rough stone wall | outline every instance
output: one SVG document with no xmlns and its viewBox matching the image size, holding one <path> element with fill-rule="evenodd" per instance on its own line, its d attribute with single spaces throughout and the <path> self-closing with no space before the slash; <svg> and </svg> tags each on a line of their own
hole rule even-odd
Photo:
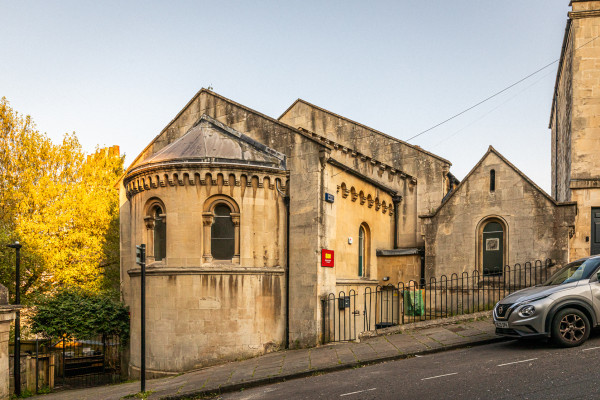
<svg viewBox="0 0 600 400">
<path fill-rule="evenodd" d="M 396 285 L 401 282 L 408 284 L 411 280 L 419 282 L 421 265 L 421 256 L 417 254 L 413 255 L 389 256 L 381 256 L 377 257 L 378 273 L 378 284 L 383 286 L 389 284 Z M 383 277 L 389 277 L 389 281 L 383 281 Z"/>
<path fill-rule="evenodd" d="M 323 288 L 319 273 L 320 263 L 321 237 L 320 195 L 322 191 L 321 166 L 319 159 L 320 150 L 327 147 L 280 122 L 206 90 L 201 90 L 140 155 L 133 163 L 133 167 L 181 136 L 204 114 L 209 116 L 242 133 L 286 155 L 289 173 L 290 217 L 290 272 L 290 342 L 296 346 L 315 346 L 318 342 L 320 323 L 320 304 L 317 292 L 334 288 Z M 122 261 L 122 269 L 128 270 L 135 264 L 131 254 L 124 253 Z M 128 294 L 124 292 L 124 298 L 130 298 Z M 137 232 L 131 232 L 132 238 Z"/>
<path fill-rule="evenodd" d="M 332 141 L 341 145 L 361 152 L 380 161 L 385 162 L 417 179 L 417 212 L 411 216 L 418 225 L 417 215 L 429 212 L 438 207 L 445 193 L 446 181 L 450 165 L 448 161 L 436 156 L 421 149 L 384 134 L 321 109 L 302 101 L 298 101 L 280 117 L 281 121 L 294 127 L 300 127 L 326 137 Z M 420 237 L 415 237 L 416 243 L 407 244 L 411 246 L 423 245 Z"/>
<path fill-rule="evenodd" d="M 453 194 L 434 216 L 423 217 L 425 224 L 426 262 L 426 278 L 481 269 L 480 262 L 481 251 L 479 230 L 481 222 L 489 217 L 496 217 L 506 222 L 506 235 L 507 257 L 504 261 L 505 265 L 549 258 L 561 264 L 567 262 L 569 257 L 569 226 L 573 226 L 575 215 L 575 205 L 557 205 L 510 166 L 493 151 L 489 151 L 484 158 L 463 181 Z M 494 192 L 490 191 L 490 169 L 495 169 L 496 183 Z"/>
<path fill-rule="evenodd" d="M 280 348 L 284 334 L 284 293 L 285 280 L 282 268 L 272 268 L 272 273 L 256 272 L 234 272 L 218 274 L 148 274 L 146 279 L 147 285 L 147 309 L 146 313 L 147 327 L 147 370 L 150 377 L 163 376 L 226 361 L 259 355 Z M 131 311 L 132 323 L 130 376 L 139 377 L 139 350 L 140 308 L 139 275 L 133 275 L 132 280 L 132 294 Z"/>
<path fill-rule="evenodd" d="M 566 91 L 563 96 L 558 96 L 555 100 L 555 109 L 570 109 L 571 118 L 570 126 L 564 127 L 558 121 L 558 127 L 553 126 L 553 132 L 570 131 L 571 155 L 570 159 L 564 160 L 570 174 L 569 178 L 570 200 L 577 201 L 578 212 L 575 224 L 575 234 L 570 245 L 570 258 L 573 260 L 590 254 L 591 228 L 591 208 L 600 206 L 600 160 L 597 155 L 600 150 L 600 93 L 598 89 L 600 83 L 600 41 L 596 40 L 600 30 L 600 1 L 573 1 L 570 16 L 570 31 L 566 41 L 569 51 L 564 57 L 561 69 L 565 75 L 564 81 L 570 79 L 572 83 L 571 94 Z M 563 88 L 558 84 L 559 94 Z M 568 120 L 561 123 L 569 124 Z"/>
<path fill-rule="evenodd" d="M 552 175 L 551 179 L 552 189 L 552 196 L 558 201 L 570 201 L 571 197 L 569 188 L 571 161 L 571 125 L 572 93 L 572 61 L 573 51 L 570 30 L 565 33 L 565 39 L 563 54 L 563 61 L 560 67 L 555 96 L 555 98 L 550 125 L 552 135 L 551 142 L 551 165 Z"/>
<path fill-rule="evenodd" d="M 15 318 L 15 314 L 11 311 L 10 316 L 4 313 L 0 314 L 0 365 L 2 366 L 0 369 L 0 400 L 7 400 L 10 398 L 9 391 L 10 382 L 9 363 L 10 359 L 9 354 L 9 334 L 11 322 Z"/>
</svg>

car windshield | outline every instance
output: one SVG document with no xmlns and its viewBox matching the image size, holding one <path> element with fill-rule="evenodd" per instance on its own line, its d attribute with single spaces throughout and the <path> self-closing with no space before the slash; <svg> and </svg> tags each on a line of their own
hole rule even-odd
<svg viewBox="0 0 600 400">
<path fill-rule="evenodd" d="M 544 286 L 548 286 L 564 284 L 590 278 L 592 274 L 596 269 L 600 263 L 600 258 L 593 258 L 595 259 L 579 260 L 569 264 L 568 264 L 550 277 L 544 284 Z"/>
</svg>

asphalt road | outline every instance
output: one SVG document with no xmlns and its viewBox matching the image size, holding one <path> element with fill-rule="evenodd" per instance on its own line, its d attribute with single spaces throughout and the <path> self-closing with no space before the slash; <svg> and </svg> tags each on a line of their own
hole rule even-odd
<svg viewBox="0 0 600 400">
<path fill-rule="evenodd" d="M 594 332 L 582 347 L 563 349 L 541 341 L 510 341 L 435 354 L 306 378 L 241 391 L 220 396 L 222 400 L 287 399 L 334 399 L 347 400 L 370 399 L 445 399 L 600 399 L 600 332 Z"/>
</svg>

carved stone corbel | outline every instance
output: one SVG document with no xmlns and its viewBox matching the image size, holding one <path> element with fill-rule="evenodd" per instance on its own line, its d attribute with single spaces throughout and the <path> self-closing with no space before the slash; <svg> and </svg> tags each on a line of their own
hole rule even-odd
<svg viewBox="0 0 600 400">
<path fill-rule="evenodd" d="M 328 149 L 320 149 L 319 152 L 319 160 L 321 164 L 321 167 L 324 168 L 327 162 L 331 155 L 331 151 Z"/>
<path fill-rule="evenodd" d="M 147 216 L 143 218 L 145 223 L 146 229 L 151 230 L 153 230 L 155 225 L 155 221 L 154 217 L 151 216 Z"/>
</svg>

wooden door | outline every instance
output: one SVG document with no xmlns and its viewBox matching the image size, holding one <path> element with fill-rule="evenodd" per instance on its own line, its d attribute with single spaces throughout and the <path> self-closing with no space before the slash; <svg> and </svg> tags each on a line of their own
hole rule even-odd
<svg viewBox="0 0 600 400">
<path fill-rule="evenodd" d="M 488 274 L 497 273 L 501 273 L 504 265 L 504 232 L 501 224 L 497 222 L 488 222 L 484 227 L 482 236 L 483 258 L 482 272 Z"/>
</svg>

